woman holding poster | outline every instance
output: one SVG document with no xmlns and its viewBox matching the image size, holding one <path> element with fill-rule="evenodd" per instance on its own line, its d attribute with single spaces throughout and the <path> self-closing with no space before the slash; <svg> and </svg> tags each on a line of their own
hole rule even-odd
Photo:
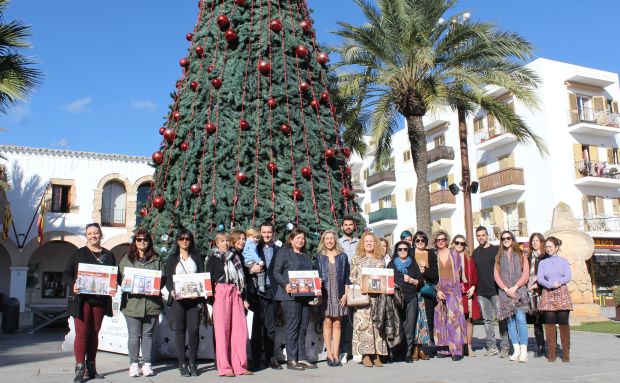
<svg viewBox="0 0 620 383">
<path fill-rule="evenodd" d="M 65 283 L 70 289 L 67 311 L 69 315 L 73 317 L 76 335 L 74 342 L 74 352 L 76 360 L 74 382 L 83 382 L 89 379 L 101 378 L 96 369 L 96 358 L 98 346 L 99 332 L 104 316 L 112 316 L 112 299 L 110 295 L 81 294 L 78 281 L 78 270 L 80 264 L 86 264 L 112 266 L 116 266 L 116 261 L 112 253 L 101 247 L 102 233 L 98 223 L 87 224 L 85 230 L 87 246 L 75 250 L 68 260 L 63 274 Z"/>
<path fill-rule="evenodd" d="M 144 277 L 137 282 L 138 276 L 130 279 L 129 269 L 142 269 L 158 271 L 163 271 L 163 263 L 152 247 L 152 237 L 145 229 L 139 229 L 134 236 L 134 240 L 130 245 L 128 253 L 121 259 L 119 266 L 119 280 L 123 281 L 121 307 L 126 320 L 128 331 L 128 349 L 130 362 L 129 377 L 140 377 L 139 356 L 142 349 L 142 375 L 146 377 L 154 375 L 151 365 L 153 332 L 159 316 L 163 309 L 163 303 L 159 290 L 153 291 L 155 286 L 160 287 L 161 273 L 159 273 L 159 280 L 153 281 L 145 281 Z M 148 285 L 152 286 L 149 292 L 145 290 Z M 138 282 L 142 282 L 142 286 L 134 286 Z"/>
</svg>

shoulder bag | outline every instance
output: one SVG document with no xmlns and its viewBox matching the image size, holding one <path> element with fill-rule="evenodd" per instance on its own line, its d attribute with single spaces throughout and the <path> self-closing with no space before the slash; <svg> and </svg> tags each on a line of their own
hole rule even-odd
<svg viewBox="0 0 620 383">
<path fill-rule="evenodd" d="M 351 284 L 349 287 L 347 294 L 347 306 L 352 307 L 362 307 L 370 305 L 370 297 L 366 294 L 362 294 L 361 289 L 359 285 Z"/>
</svg>

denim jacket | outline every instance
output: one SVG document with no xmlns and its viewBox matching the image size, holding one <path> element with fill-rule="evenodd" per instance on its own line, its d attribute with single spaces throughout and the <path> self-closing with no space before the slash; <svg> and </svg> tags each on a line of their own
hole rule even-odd
<svg viewBox="0 0 620 383">
<path fill-rule="evenodd" d="M 349 279 L 350 271 L 350 267 L 346 253 L 341 253 L 335 257 L 336 270 L 338 289 L 339 297 L 343 296 L 345 292 L 345 286 L 351 283 Z M 329 261 L 329 257 L 320 254 L 316 254 L 316 268 L 319 273 L 323 287 L 324 292 L 327 291 L 328 275 Z"/>
</svg>

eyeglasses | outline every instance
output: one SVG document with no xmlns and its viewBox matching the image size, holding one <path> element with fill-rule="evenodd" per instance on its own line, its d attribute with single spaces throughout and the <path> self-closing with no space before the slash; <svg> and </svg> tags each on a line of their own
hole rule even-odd
<svg viewBox="0 0 620 383">
<path fill-rule="evenodd" d="M 502 237 L 502 239 L 501 237 L 502 241 L 512 241 L 512 237 Z"/>
<path fill-rule="evenodd" d="M 446 242 L 447 238 L 438 238 L 434 241 L 437 242 Z"/>
<path fill-rule="evenodd" d="M 191 241 L 191 238 L 189 237 L 181 237 L 180 236 L 179 241 Z"/>
<path fill-rule="evenodd" d="M 454 241 L 453 244 L 459 246 L 463 246 L 467 243 L 463 241 Z"/>
<path fill-rule="evenodd" d="M 398 252 L 405 252 L 409 250 L 406 248 L 398 248 L 398 250 L 397 248 Z"/>
<path fill-rule="evenodd" d="M 426 243 L 426 240 L 422 238 L 419 238 L 415 240 L 415 243 Z"/>
<path fill-rule="evenodd" d="M 96 227 L 100 229 L 100 225 L 97 223 L 90 223 L 85 226 L 85 228 L 86 230 L 91 227 Z"/>
<path fill-rule="evenodd" d="M 135 242 L 138 243 L 147 242 L 148 244 L 149 240 L 150 239 L 143 237 L 145 238 L 135 238 Z"/>
</svg>

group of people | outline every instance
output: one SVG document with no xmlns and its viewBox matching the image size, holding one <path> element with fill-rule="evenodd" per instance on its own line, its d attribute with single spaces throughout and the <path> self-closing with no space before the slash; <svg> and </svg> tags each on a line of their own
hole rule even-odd
<svg viewBox="0 0 620 383">
<path fill-rule="evenodd" d="M 563 362 L 569 362 L 570 336 L 568 318 L 572 306 L 567 286 L 571 276 L 567 261 L 557 255 L 561 244 L 559 239 L 535 233 L 530 237 L 529 254 L 525 253 L 510 231 L 501 233 L 499 246 L 490 245 L 485 227 L 476 228 L 478 246 L 472 253 L 464 235 L 456 235 L 452 240 L 444 229 L 433 233 L 431 242 L 427 233 L 404 231 L 391 251 L 388 241 L 368 231 L 357 237 L 354 217 L 346 216 L 342 219 L 341 238 L 335 230 L 324 230 L 315 255 L 307 249 L 306 234 L 301 228 L 292 230 L 281 248 L 274 241 L 274 225 L 267 221 L 257 229 L 216 233 L 210 254 L 199 254 L 192 233 L 185 229 L 178 230 L 174 248 L 164 262 L 155 251 L 150 233 L 143 229 L 136 230 L 128 252 L 119 262 L 118 277 L 122 281 L 126 267 L 160 270 L 169 294 L 166 302 L 159 296 L 123 293 L 121 303 L 128 330 L 129 375 L 133 377 L 155 375 L 151 364 L 153 332 L 165 305 L 169 307 L 167 317 L 174 331 L 179 373 L 183 376 L 198 376 L 197 355 L 202 317 L 209 317 L 214 333 L 215 362 L 219 376 L 249 375 L 262 368 L 302 370 L 318 368 L 305 352 L 306 334 L 313 305 L 323 316 L 322 326 L 328 367 L 338 367 L 352 358 L 367 367 L 380 367 L 386 362 L 427 360 L 432 357 L 449 357 L 458 362 L 464 355 L 475 356 L 472 344 L 473 321 L 483 318 L 486 332 L 486 355 L 496 355 L 523 362 L 527 361 L 527 320 L 534 324 L 537 347 L 535 357 L 544 356 L 544 333 L 547 338 L 546 356 L 551 363 L 556 359 L 556 323 L 559 327 Z M 68 311 L 75 321 L 75 382 L 101 377 L 96 368 L 98 334 L 104 316 L 112 316 L 112 297 L 80 294 L 75 284 L 79 263 L 116 266 L 115 255 L 101 247 L 102 232 L 98 224 L 88 224 L 86 228 L 87 245 L 75 251 L 68 261 L 64 274 L 69 289 Z M 174 290 L 173 275 L 210 272 L 214 294 L 208 298 L 184 298 Z M 361 294 L 362 268 L 389 268 L 394 271 L 395 294 Z M 317 270 L 322 283 L 321 299 L 293 294 L 296 290 L 289 280 L 289 271 Z M 280 311 L 285 327 L 286 363 L 276 358 L 275 333 Z M 247 309 L 254 313 L 250 341 L 246 319 Z M 495 317 L 499 320 L 501 340 L 499 351 L 495 339 Z M 251 367 L 246 352 L 248 340 L 251 344 Z M 514 353 L 508 355 L 510 342 Z"/>
</svg>

